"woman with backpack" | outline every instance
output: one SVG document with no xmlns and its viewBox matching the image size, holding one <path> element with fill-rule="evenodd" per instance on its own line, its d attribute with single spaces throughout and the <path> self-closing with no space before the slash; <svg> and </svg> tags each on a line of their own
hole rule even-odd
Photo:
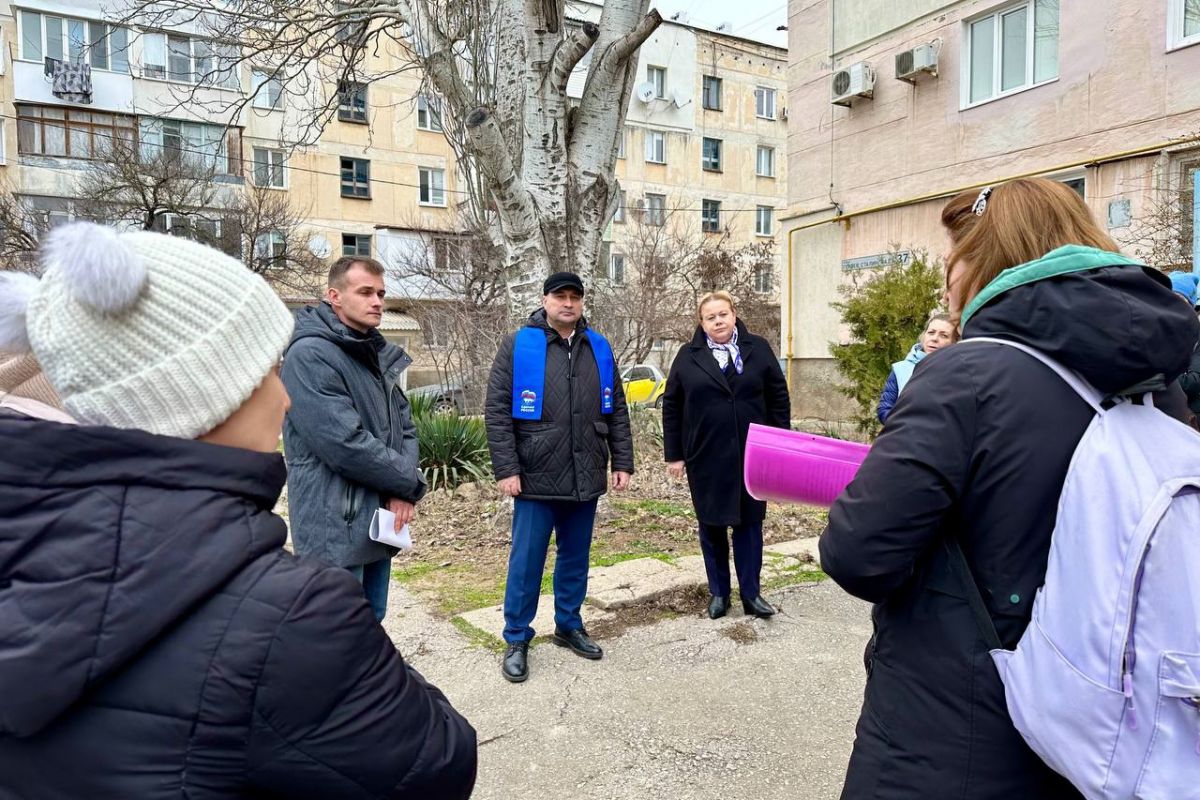
<svg viewBox="0 0 1200 800">
<path fill-rule="evenodd" d="M 892 365 L 892 369 L 886 382 L 877 407 L 877 417 L 881 423 L 885 423 L 899 397 L 914 373 L 916 366 L 928 355 L 957 341 L 958 335 L 957 327 L 947 313 L 936 313 L 930 317 L 919 340 L 911 349 L 905 359 Z"/>
<path fill-rule="evenodd" d="M 1029 624 L 1034 597 L 1044 581 L 1059 497 L 1075 448 L 1096 412 L 1054 372 L 1028 355 L 1001 343 L 974 343 L 933 353 L 905 390 L 905 403 L 893 414 L 855 479 L 833 508 L 819 547 L 823 569 L 848 592 L 875 604 L 864 703 L 842 797 L 846 800 L 920 797 L 926 800 L 1060 800 L 1082 796 L 1030 749 L 1009 718 L 1003 685 L 968 597 L 974 590 L 956 570 L 954 554 L 959 547 L 1003 648 L 1013 649 Z M 1102 393 L 1115 394 L 1154 387 L 1179 394 L 1175 378 L 1186 369 L 1200 326 L 1191 310 L 1173 298 L 1167 277 L 1122 255 L 1070 187 L 1045 179 L 1023 179 L 956 196 L 941 214 L 953 247 L 947 263 L 947 306 L 963 323 L 963 341 L 988 336 L 1032 347 L 1073 370 Z"/>
</svg>

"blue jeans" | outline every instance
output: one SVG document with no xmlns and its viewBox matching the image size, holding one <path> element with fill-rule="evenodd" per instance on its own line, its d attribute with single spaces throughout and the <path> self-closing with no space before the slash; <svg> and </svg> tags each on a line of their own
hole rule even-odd
<svg viewBox="0 0 1200 800">
<path fill-rule="evenodd" d="M 580 610 L 586 596 L 590 551 L 597 500 L 584 502 L 527 500 L 517 497 L 514 504 L 512 543 L 504 601 L 505 628 L 502 637 L 509 643 L 527 642 L 536 635 L 531 625 L 536 613 L 551 532 L 555 532 L 557 552 L 553 578 L 556 627 L 568 632 L 583 628 Z"/>
<path fill-rule="evenodd" d="M 391 559 L 383 559 L 369 564 L 346 568 L 363 585 L 364 593 L 375 615 L 377 621 L 382 622 L 386 613 L 388 593 L 391 575 Z"/>
<path fill-rule="evenodd" d="M 754 599 L 760 595 L 760 576 L 763 559 L 762 521 L 732 527 L 734 559 L 739 585 L 739 592 L 743 599 Z M 726 527 L 699 524 L 699 537 L 711 594 L 720 597 L 729 597 L 731 593 L 731 578 L 729 566 L 729 540 Z"/>
</svg>

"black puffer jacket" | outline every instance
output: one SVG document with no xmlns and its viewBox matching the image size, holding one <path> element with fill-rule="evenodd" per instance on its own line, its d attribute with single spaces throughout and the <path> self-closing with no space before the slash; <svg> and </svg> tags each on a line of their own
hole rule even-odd
<svg viewBox="0 0 1200 800">
<path fill-rule="evenodd" d="M 1080 796 L 1027 747 L 1008 717 L 1002 685 L 969 608 L 964 588 L 949 567 L 943 542 L 952 536 L 961 544 L 1005 647 L 1014 647 L 1029 622 L 1034 596 L 1044 580 L 1059 496 L 1073 452 L 1092 416 L 1092 410 L 1055 374 L 1028 355 L 1000 344 L 959 344 L 931 354 L 919 366 L 854 482 L 834 506 L 820 544 L 821 566 L 848 592 L 875 603 L 876 633 L 864 703 L 843 795 L 844 800 L 1066 800 Z M 1016 286 L 993 300 L 968 321 L 963 335 L 1006 338 L 1039 348 L 1106 392 L 1118 392 L 1155 377 L 1171 381 L 1187 367 L 1199 325 L 1190 310 L 1173 298 L 1164 278 L 1154 270 L 1123 266 L 1093 269 Z"/>
<path fill-rule="evenodd" d="M 285 479 L 282 457 L 125 430 L 71 426 L 0 415 L 0 728 L 0 797 L 13 800 L 303 798 L 468 798 L 475 780 L 476 734 L 439 691 L 403 662 L 348 572 L 284 553 L 285 524 L 271 512 Z"/>
<path fill-rule="evenodd" d="M 570 345 L 548 325 L 544 309 L 531 315 L 526 325 L 544 331 L 547 339 L 546 369 L 541 421 L 519 420 L 512 418 L 513 352 L 515 333 L 507 336 L 498 350 L 489 378 L 485 412 L 488 438 L 496 480 L 521 475 L 521 497 L 528 499 L 588 501 L 606 493 L 611 452 L 611 471 L 634 472 L 632 437 L 623 389 L 618 379 L 614 388 L 613 413 L 605 415 L 601 410 L 599 371 L 585 332 L 587 323 L 581 319 Z M 615 374 L 619 376 L 619 365 L 614 364 Z"/>
<path fill-rule="evenodd" d="M 680 350 L 671 367 L 663 399 L 664 454 L 666 462 L 686 461 L 688 483 L 699 522 L 719 526 L 758 522 L 765 518 L 766 503 L 751 498 L 743 486 L 743 460 L 750 423 L 764 424 L 785 429 L 790 428 L 790 401 L 786 380 L 768 341 L 747 331 L 740 319 L 737 323 L 739 347 L 743 358 L 743 373 L 731 372 L 723 374 L 706 342 L 704 331 L 698 327 L 691 343 Z"/>
</svg>

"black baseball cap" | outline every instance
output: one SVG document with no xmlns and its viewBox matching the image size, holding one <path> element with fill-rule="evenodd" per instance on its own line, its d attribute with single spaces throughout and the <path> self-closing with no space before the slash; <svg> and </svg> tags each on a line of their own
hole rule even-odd
<svg viewBox="0 0 1200 800">
<path fill-rule="evenodd" d="M 553 274 L 546 279 L 543 285 L 543 294 L 547 295 L 555 291 L 565 288 L 575 288 L 582 296 L 585 292 L 582 281 L 578 275 L 571 272 L 561 271 Z"/>
</svg>

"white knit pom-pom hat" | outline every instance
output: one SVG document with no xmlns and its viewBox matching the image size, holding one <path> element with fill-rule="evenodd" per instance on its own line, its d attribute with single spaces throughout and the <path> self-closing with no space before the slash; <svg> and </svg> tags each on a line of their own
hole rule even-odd
<svg viewBox="0 0 1200 800">
<path fill-rule="evenodd" d="M 211 431 L 240 408 L 280 359 L 293 331 L 293 316 L 265 281 L 236 260 L 216 250 L 182 238 L 149 232 L 122 233 L 92 223 L 76 223 L 52 230 L 43 249 L 44 275 L 23 302 L 0 303 L 0 331 L 23 314 L 28 343 L 67 411 L 81 423 L 138 429 L 174 437 L 194 438 Z M 8 347 L 20 346 L 19 337 L 9 336 Z"/>
</svg>

